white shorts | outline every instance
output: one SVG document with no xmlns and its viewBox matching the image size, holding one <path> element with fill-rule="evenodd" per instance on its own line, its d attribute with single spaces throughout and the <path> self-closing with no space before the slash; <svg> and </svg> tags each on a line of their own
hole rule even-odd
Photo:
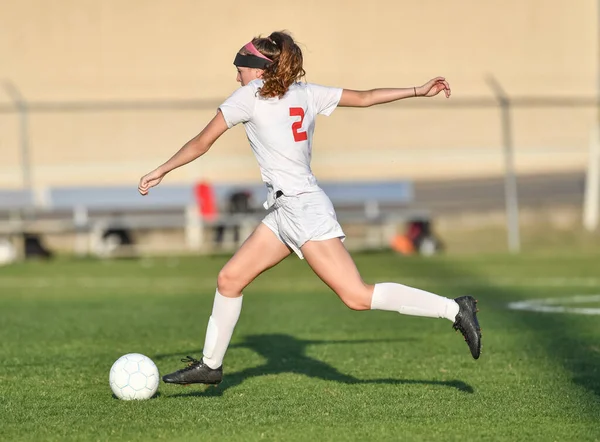
<svg viewBox="0 0 600 442">
<path fill-rule="evenodd" d="M 337 220 L 334 208 L 328 196 L 322 191 L 304 193 L 294 196 L 280 196 L 262 222 L 273 231 L 280 241 L 291 249 L 302 259 L 304 258 L 300 248 L 308 241 L 317 241 L 335 238 L 345 239 L 345 235 Z"/>
</svg>

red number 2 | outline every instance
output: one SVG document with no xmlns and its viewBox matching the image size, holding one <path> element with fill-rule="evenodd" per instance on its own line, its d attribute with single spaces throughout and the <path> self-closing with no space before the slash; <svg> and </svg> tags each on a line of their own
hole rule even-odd
<svg viewBox="0 0 600 442">
<path fill-rule="evenodd" d="M 305 115 L 304 109 L 300 107 L 294 107 L 290 109 L 290 116 L 295 117 L 300 117 L 300 121 L 294 122 L 291 126 L 295 142 L 307 141 L 307 135 L 306 131 L 299 131 L 302 127 L 303 120 Z"/>
</svg>

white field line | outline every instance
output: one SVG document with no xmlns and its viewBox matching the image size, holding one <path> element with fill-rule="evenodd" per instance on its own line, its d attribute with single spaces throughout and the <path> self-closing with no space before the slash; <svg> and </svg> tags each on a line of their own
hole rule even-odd
<svg viewBox="0 0 600 442">
<path fill-rule="evenodd" d="M 566 297 L 554 298 L 536 299 L 513 302 L 508 304 L 508 308 L 514 310 L 530 311 L 548 313 L 569 313 L 585 315 L 600 315 L 600 308 L 588 307 L 582 308 L 569 306 L 570 304 L 587 303 L 600 302 L 600 294 L 596 295 L 574 295 Z"/>
</svg>

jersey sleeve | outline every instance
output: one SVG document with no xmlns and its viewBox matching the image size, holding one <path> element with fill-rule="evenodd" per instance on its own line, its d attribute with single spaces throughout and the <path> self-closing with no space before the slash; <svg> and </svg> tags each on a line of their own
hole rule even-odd
<svg viewBox="0 0 600 442">
<path fill-rule="evenodd" d="M 222 113 L 227 124 L 228 128 L 230 128 L 240 123 L 244 123 L 250 120 L 253 114 L 256 100 L 256 88 L 249 84 L 239 88 L 219 106 L 219 109 Z"/>
<path fill-rule="evenodd" d="M 308 83 L 308 88 L 312 97 L 314 108 L 316 113 L 328 116 L 333 112 L 338 105 L 342 94 L 343 89 L 341 88 L 328 87 L 320 85 Z"/>
</svg>

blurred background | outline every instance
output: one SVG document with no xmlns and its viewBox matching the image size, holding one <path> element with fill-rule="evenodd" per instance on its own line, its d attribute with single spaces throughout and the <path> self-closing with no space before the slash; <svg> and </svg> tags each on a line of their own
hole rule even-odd
<svg viewBox="0 0 600 442">
<path fill-rule="evenodd" d="M 452 86 L 452 98 L 414 99 L 368 109 L 338 109 L 331 117 L 319 119 L 313 151 L 313 170 L 335 203 L 351 249 L 392 248 L 402 254 L 513 252 L 546 248 L 588 249 L 600 246 L 597 230 L 600 156 L 598 144 L 600 69 L 600 2 L 593 0 L 506 0 L 441 2 L 434 0 L 372 1 L 337 0 L 282 3 L 215 2 L 192 0 L 95 0 L 0 0 L 0 261 L 65 253 L 105 256 L 150 254 L 231 252 L 261 219 L 264 193 L 259 171 L 241 126 L 225 134 L 204 158 L 173 172 L 145 199 L 137 194 L 138 178 L 166 160 L 208 122 L 221 102 L 237 88 L 233 56 L 251 37 L 288 29 L 303 48 L 308 82 L 355 89 L 419 86 L 434 76 L 444 75 Z"/>
</svg>

